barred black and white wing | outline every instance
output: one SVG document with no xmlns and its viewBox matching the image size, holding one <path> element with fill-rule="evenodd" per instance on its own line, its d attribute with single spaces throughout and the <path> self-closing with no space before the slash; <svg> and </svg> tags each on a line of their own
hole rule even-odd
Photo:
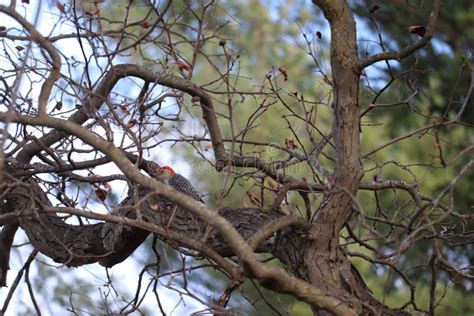
<svg viewBox="0 0 474 316">
<path fill-rule="evenodd" d="M 169 181 L 169 185 L 171 186 L 178 191 L 183 193 L 203 203 L 202 196 L 193 186 L 188 179 L 183 176 L 179 174 L 176 174 L 170 178 Z"/>
</svg>

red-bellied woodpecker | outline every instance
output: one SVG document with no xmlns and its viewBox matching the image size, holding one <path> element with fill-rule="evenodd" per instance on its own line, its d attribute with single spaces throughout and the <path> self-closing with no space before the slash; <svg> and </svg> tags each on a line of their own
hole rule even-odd
<svg viewBox="0 0 474 316">
<path fill-rule="evenodd" d="M 174 188 L 174 189 L 187 195 L 203 203 L 202 196 L 193 186 L 188 179 L 181 175 L 176 173 L 171 167 L 167 166 L 163 166 L 155 173 L 155 177 L 160 180 Z"/>
</svg>

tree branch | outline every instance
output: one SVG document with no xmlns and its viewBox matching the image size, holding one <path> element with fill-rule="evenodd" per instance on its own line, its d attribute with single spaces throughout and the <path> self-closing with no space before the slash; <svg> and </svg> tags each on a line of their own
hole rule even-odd
<svg viewBox="0 0 474 316">
<path fill-rule="evenodd" d="M 399 51 L 389 51 L 373 55 L 366 58 L 360 60 L 357 65 L 357 69 L 360 71 L 369 66 L 380 61 L 387 60 L 395 60 L 400 61 L 414 52 L 419 49 L 422 48 L 428 44 L 433 36 L 437 20 L 442 4 L 442 0 L 436 0 L 433 4 L 433 6 L 428 22 L 424 36 L 420 39 L 414 43 L 404 48 Z"/>
</svg>

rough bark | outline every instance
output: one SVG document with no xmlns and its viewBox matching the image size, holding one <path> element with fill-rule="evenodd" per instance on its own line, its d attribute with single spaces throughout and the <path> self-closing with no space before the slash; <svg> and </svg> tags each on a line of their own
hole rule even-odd
<svg viewBox="0 0 474 316">
<path fill-rule="evenodd" d="M 305 258 L 305 265 L 307 266 L 309 282 L 324 288 L 328 292 L 347 300 L 359 314 L 365 311 L 361 303 L 371 297 L 368 292 L 358 280 L 350 263 L 339 247 L 339 233 L 350 214 L 363 172 L 360 156 L 359 115 L 358 93 L 359 89 L 359 74 L 356 66 L 358 59 L 355 22 L 350 8 L 345 1 L 314 1 L 322 10 L 331 27 L 331 66 L 333 77 L 333 137 L 336 150 L 336 162 L 329 189 L 325 193 L 322 204 L 313 217 L 311 223 L 310 241 Z"/>
</svg>

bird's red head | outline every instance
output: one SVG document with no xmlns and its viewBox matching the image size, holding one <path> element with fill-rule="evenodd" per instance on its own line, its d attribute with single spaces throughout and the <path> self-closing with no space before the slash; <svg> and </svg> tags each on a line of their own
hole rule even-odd
<svg viewBox="0 0 474 316">
<path fill-rule="evenodd" d="M 174 176 L 176 173 L 171 167 L 167 166 L 162 166 L 164 167 L 160 167 L 157 172 L 157 176 Z"/>
</svg>

